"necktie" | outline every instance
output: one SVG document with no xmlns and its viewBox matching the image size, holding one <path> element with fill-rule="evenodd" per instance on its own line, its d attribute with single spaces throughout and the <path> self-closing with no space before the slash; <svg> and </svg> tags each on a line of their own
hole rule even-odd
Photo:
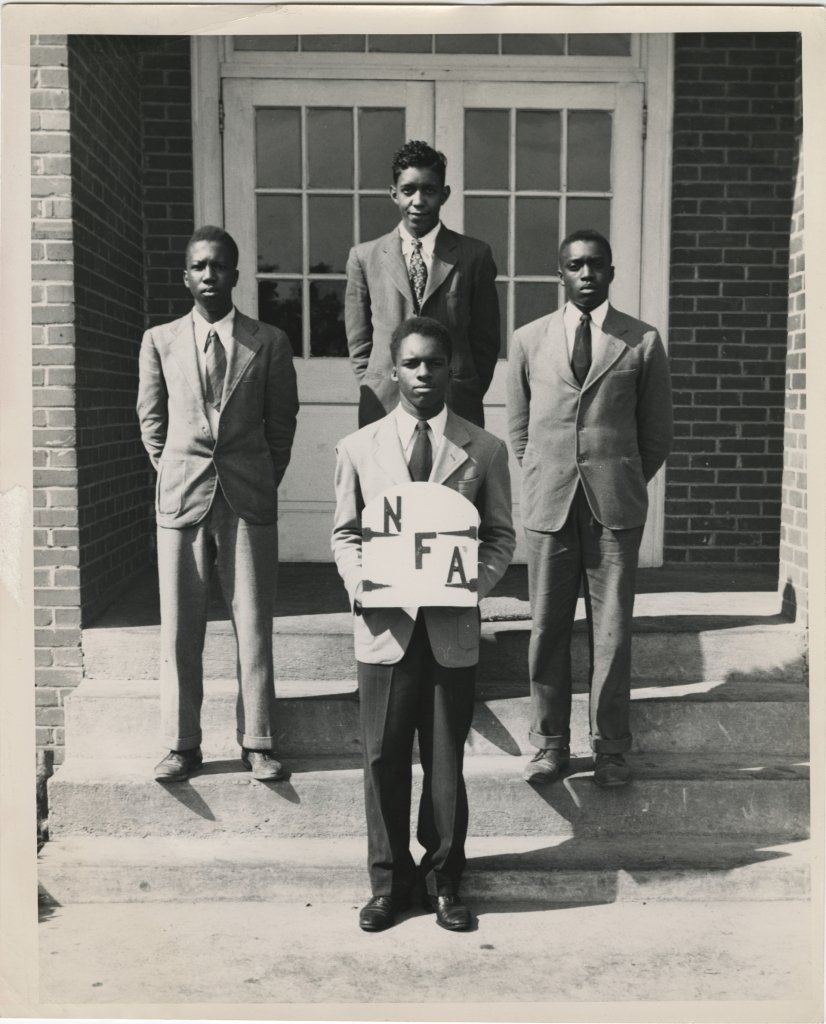
<svg viewBox="0 0 826 1024">
<path fill-rule="evenodd" d="M 217 331 L 211 330 L 208 335 L 205 346 L 206 362 L 206 372 L 205 393 L 206 401 L 213 406 L 216 410 L 220 410 L 227 363 L 225 351 Z"/>
<path fill-rule="evenodd" d="M 416 435 L 409 463 L 410 476 L 413 481 L 424 482 L 428 481 L 432 467 L 432 449 L 429 426 L 426 420 L 417 420 L 416 427 Z"/>
<path fill-rule="evenodd" d="M 420 310 L 427 280 L 427 269 L 422 256 L 422 243 L 420 239 L 413 239 L 413 250 L 411 254 L 409 274 L 415 297 L 415 310 L 417 314 Z"/>
<path fill-rule="evenodd" d="M 579 384 L 583 384 L 588 374 L 591 364 L 592 355 L 591 350 L 591 316 L 587 313 L 583 313 L 576 330 L 571 362 L 573 372 Z"/>
</svg>

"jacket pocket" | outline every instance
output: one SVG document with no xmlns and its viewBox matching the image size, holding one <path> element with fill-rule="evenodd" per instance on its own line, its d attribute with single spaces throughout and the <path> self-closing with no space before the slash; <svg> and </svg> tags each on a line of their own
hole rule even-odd
<svg viewBox="0 0 826 1024">
<path fill-rule="evenodd" d="M 156 496 L 157 512 L 162 515 L 173 515 L 178 513 L 181 507 L 186 476 L 186 463 L 182 460 L 161 461 L 159 464 Z"/>
</svg>

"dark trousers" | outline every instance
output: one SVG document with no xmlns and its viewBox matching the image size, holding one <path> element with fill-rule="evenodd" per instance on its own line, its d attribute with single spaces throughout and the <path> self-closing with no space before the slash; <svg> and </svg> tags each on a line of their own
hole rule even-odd
<svg viewBox="0 0 826 1024">
<path fill-rule="evenodd" d="M 468 824 L 468 806 L 463 774 L 464 744 L 471 725 L 474 702 L 475 667 L 445 668 L 434 659 L 423 618 L 419 615 L 409 646 L 401 661 L 393 665 L 357 664 L 364 768 L 364 787 L 368 842 L 368 870 L 373 895 L 386 895 L 412 887 L 417 871 L 410 851 L 411 763 L 414 737 L 417 732 L 424 780 L 418 815 L 417 839 L 426 851 L 420 867 L 430 894 L 456 894 L 465 862 L 464 846 Z"/>
<path fill-rule="evenodd" d="M 571 685 L 571 639 L 580 584 L 583 580 L 588 630 L 590 662 L 589 681 L 590 690 L 589 719 L 591 747 L 596 753 L 620 753 L 631 749 L 631 736 L 629 720 L 632 623 L 638 555 L 643 529 L 609 530 L 595 520 L 580 485 L 563 528 L 547 533 L 526 529 L 530 597 L 533 622 L 529 650 L 529 667 L 533 716 L 529 740 L 538 748 L 561 749 L 570 743 Z"/>
</svg>

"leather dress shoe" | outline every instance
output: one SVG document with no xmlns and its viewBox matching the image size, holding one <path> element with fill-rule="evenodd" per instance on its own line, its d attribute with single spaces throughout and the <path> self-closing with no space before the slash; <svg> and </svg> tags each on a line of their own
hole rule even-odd
<svg viewBox="0 0 826 1024">
<path fill-rule="evenodd" d="M 253 779 L 264 781 L 276 781 L 283 780 L 289 777 L 289 773 L 271 751 L 248 750 L 242 747 L 241 760 L 243 765 L 252 772 Z"/>
<path fill-rule="evenodd" d="M 171 751 L 155 766 L 154 773 L 155 780 L 161 782 L 174 782 L 186 780 L 201 768 L 203 761 L 201 747 L 182 751 Z"/>
<path fill-rule="evenodd" d="M 436 913 L 437 924 L 448 930 L 455 931 L 461 931 L 468 930 L 471 925 L 471 916 L 469 910 L 457 895 L 445 895 L 433 896 L 426 893 L 423 900 L 423 905 L 426 910 Z"/>
<path fill-rule="evenodd" d="M 409 894 L 375 895 L 359 911 L 359 925 L 362 930 L 369 932 L 375 932 L 384 930 L 392 926 L 395 922 L 396 914 L 406 909 L 410 904 Z"/>
<path fill-rule="evenodd" d="M 523 780 L 537 784 L 545 784 L 550 783 L 558 779 L 564 769 L 568 767 L 570 760 L 570 749 L 567 747 L 559 749 L 542 749 L 538 750 L 526 767 L 523 773 Z"/>
<path fill-rule="evenodd" d="M 601 787 L 616 787 L 625 785 L 631 780 L 631 772 L 622 754 L 597 753 L 594 758 L 594 782 Z"/>
</svg>

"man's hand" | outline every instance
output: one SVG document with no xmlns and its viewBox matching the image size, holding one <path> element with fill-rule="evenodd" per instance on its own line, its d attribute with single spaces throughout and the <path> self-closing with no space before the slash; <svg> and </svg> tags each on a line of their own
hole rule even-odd
<svg viewBox="0 0 826 1024">
<path fill-rule="evenodd" d="M 363 590 L 363 583 L 360 581 L 357 585 L 354 596 L 353 607 L 354 614 L 361 615 L 362 611 L 361 597 Z"/>
</svg>

